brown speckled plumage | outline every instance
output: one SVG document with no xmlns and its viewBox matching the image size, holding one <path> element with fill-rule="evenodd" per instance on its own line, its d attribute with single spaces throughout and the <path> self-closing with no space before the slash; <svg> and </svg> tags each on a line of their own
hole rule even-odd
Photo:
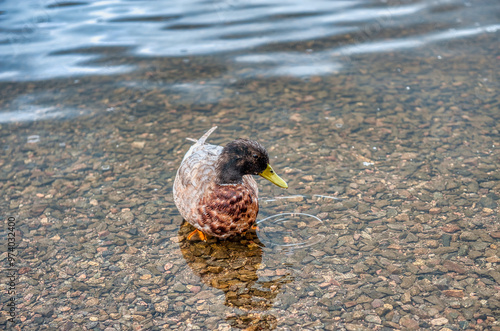
<svg viewBox="0 0 500 331">
<path fill-rule="evenodd" d="M 231 176 L 225 176 L 227 172 L 221 173 L 220 157 L 223 151 L 221 146 L 206 144 L 205 140 L 217 128 L 215 127 L 210 130 L 192 146 L 186 154 L 178 170 L 174 183 L 173 191 L 175 203 L 184 219 L 202 232 L 222 239 L 246 232 L 255 222 L 258 212 L 258 192 L 257 183 L 251 175 L 244 175 L 233 182 Z M 239 144 L 248 144 L 251 151 L 256 159 L 261 156 L 261 148 L 265 154 L 262 161 L 268 162 L 267 151 L 259 144 L 253 141 L 239 140 Z M 220 178 L 229 178 L 229 183 L 220 183 Z M 242 160 L 238 159 L 234 160 L 228 160 L 236 164 Z M 253 148 L 259 149 L 259 155 L 253 152 Z"/>
</svg>

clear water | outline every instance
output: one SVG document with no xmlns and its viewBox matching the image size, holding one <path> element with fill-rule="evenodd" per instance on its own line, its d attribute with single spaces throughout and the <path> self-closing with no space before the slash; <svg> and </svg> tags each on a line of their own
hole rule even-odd
<svg viewBox="0 0 500 331">
<path fill-rule="evenodd" d="M 291 330 L 379 328 L 463 329 L 499 327 L 498 288 L 500 160 L 499 63 L 500 6 L 497 1 L 127 1 L 21 1 L 0 0 L 0 209 L 6 239 L 10 217 L 16 218 L 16 325 L 23 330 L 87 328 L 105 330 L 157 329 L 208 330 L 237 328 Z M 259 140 L 269 151 L 273 168 L 290 184 L 287 192 L 259 178 L 260 198 L 259 224 L 255 232 L 229 241 L 188 242 L 184 237 L 193 229 L 182 221 L 171 196 L 174 174 L 190 144 L 185 138 L 198 138 L 212 126 L 218 125 L 209 142 L 223 145 L 239 136 Z M 1 311 L 7 313 L 9 296 L 2 294 Z M 1 262 L 7 262 L 8 251 L 1 251 Z M 0 324 L 9 323 L 4 313 Z"/>
</svg>

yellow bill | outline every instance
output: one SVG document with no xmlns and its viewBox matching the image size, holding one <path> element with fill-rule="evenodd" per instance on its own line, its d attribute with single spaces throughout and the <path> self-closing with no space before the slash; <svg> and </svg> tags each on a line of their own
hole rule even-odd
<svg viewBox="0 0 500 331">
<path fill-rule="evenodd" d="M 288 186 L 286 182 L 280 177 L 276 174 L 270 165 L 268 164 L 266 169 L 260 173 L 258 174 L 262 177 L 268 180 L 274 184 L 282 188 L 288 188 Z"/>
</svg>

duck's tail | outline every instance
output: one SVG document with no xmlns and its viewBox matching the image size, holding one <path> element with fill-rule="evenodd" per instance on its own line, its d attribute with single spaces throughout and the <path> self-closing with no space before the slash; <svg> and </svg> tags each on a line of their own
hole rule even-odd
<svg viewBox="0 0 500 331">
<path fill-rule="evenodd" d="M 185 138 L 188 140 L 200 144 L 198 145 L 203 145 L 211 133 L 217 129 L 217 126 L 215 126 L 213 127 L 205 133 L 202 137 L 197 140 L 192 138 Z"/>
</svg>

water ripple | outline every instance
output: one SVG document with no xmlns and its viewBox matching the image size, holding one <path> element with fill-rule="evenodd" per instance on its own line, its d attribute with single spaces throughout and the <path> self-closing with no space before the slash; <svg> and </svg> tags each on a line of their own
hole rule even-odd
<svg viewBox="0 0 500 331">
<path fill-rule="evenodd" d="M 294 250 L 300 249 L 312 246 L 324 241 L 327 237 L 331 235 L 322 229 L 323 221 L 316 216 L 305 213 L 279 213 L 265 218 L 258 221 L 256 225 L 261 225 L 258 232 L 260 240 L 269 248 L 290 252 Z"/>
<path fill-rule="evenodd" d="M 399 0 L 388 3 L 372 0 L 342 1 L 269 1 L 257 0 L 244 2 L 232 0 L 210 2 L 193 0 L 180 2 L 132 1 L 118 0 L 74 1 L 4 0 L 0 17 L 0 81 L 24 81 L 83 75 L 109 75 L 127 72 L 135 69 L 134 65 L 110 64 L 117 52 L 129 57 L 161 56 L 166 57 L 230 53 L 235 63 L 271 63 L 271 68 L 255 69 L 255 74 L 278 75 L 306 76 L 338 72 L 346 67 L 345 58 L 352 55 L 413 49 L 434 43 L 485 34 L 498 33 L 499 27 L 495 11 L 497 4 L 494 0 L 484 1 L 478 6 L 462 0 L 426 0 L 407 2 Z M 313 52 L 267 51 L 260 49 L 265 46 L 275 47 L 283 44 L 330 39 L 330 46 Z M 93 49 L 92 53 L 86 53 L 85 49 Z"/>
</svg>

